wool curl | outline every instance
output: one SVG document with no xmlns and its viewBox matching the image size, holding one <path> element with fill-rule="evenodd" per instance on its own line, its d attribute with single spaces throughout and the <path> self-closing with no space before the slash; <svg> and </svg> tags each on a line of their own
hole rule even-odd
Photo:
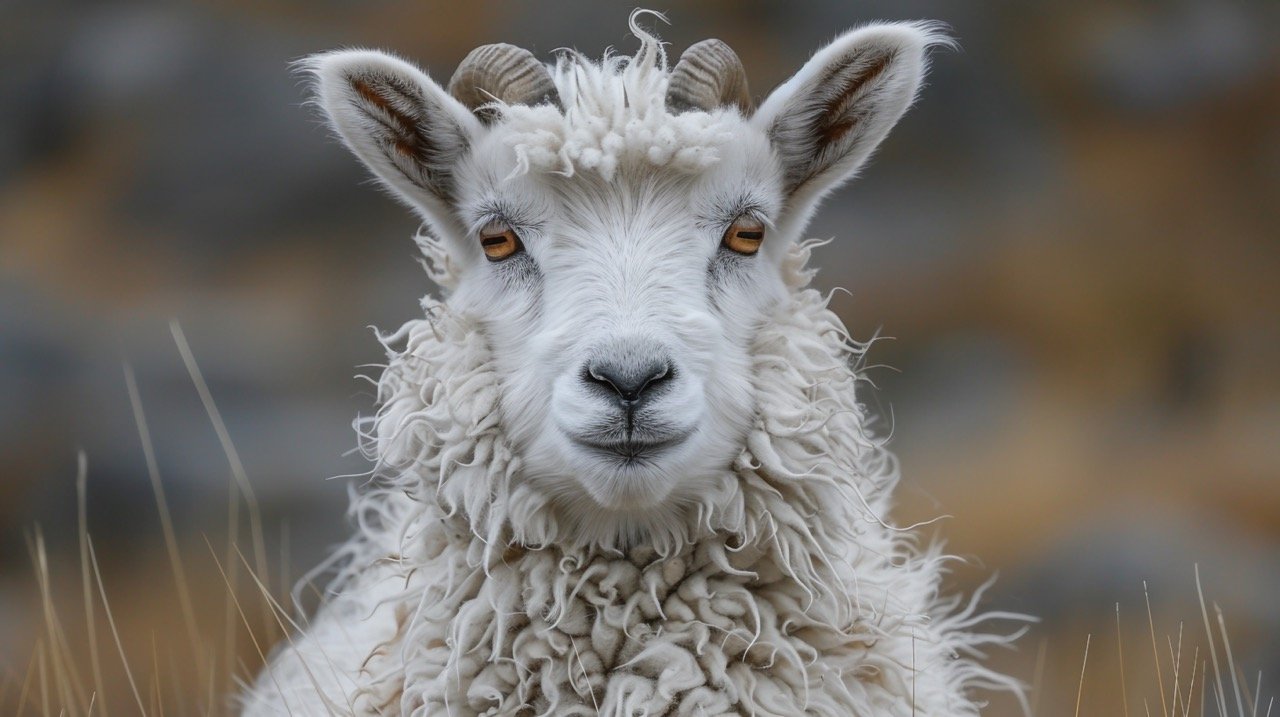
<svg viewBox="0 0 1280 717">
<path fill-rule="evenodd" d="M 811 242 L 792 247 L 783 269 L 791 294 L 755 337 L 753 378 L 759 410 L 742 449 L 707 499 L 688 510 L 681 526 L 643 546 L 574 544 L 554 503 L 522 480 L 520 459 L 507 442 L 499 417 L 500 386 L 476 320 L 431 299 L 423 300 L 427 316 L 383 337 L 390 361 L 379 382 L 380 410 L 358 424 L 375 477 L 354 496 L 351 512 L 359 532 L 334 559 L 342 568 L 307 636 L 283 649 L 248 698 L 248 715 L 325 709 L 342 714 L 465 715 L 868 715 L 967 716 L 980 714 L 979 690 L 1008 690 L 1021 697 L 1020 684 L 981 665 L 984 647 L 1008 644 L 1017 636 L 989 633 L 984 624 L 1020 616 L 988 613 L 939 592 L 950 558 L 938 544 L 921 544 L 917 531 L 894 527 L 885 520 L 899 472 L 857 396 L 863 377 L 857 368 L 867 345 L 854 342 L 820 293 L 809 287 Z"/>
</svg>

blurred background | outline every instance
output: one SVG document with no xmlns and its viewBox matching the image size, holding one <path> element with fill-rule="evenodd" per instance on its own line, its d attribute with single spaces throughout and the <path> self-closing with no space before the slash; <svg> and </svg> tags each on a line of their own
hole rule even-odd
<svg viewBox="0 0 1280 717">
<path fill-rule="evenodd" d="M 1034 684 L 1037 715 L 1074 715 L 1083 666 L 1082 715 L 1166 712 L 1175 664 L 1197 692 L 1207 646 L 1193 569 L 1199 563 L 1207 599 L 1222 606 L 1239 675 L 1273 695 L 1280 678 L 1280 2 L 1264 0 L 1172 0 L 1161 2 L 728 1 L 659 4 L 674 24 L 656 27 L 676 55 L 695 40 L 717 35 L 738 50 L 760 98 L 838 31 L 874 19 L 938 19 L 950 24 L 963 49 L 936 54 L 928 88 L 861 178 L 829 201 L 809 233 L 836 240 L 819 252 L 820 286 L 849 288 L 834 303 L 857 338 L 883 333 L 871 356 L 876 404 L 903 463 L 900 523 L 951 515 L 934 529 L 963 557 L 952 584 L 967 591 L 999 572 L 986 604 L 1041 617 L 1014 652 L 993 654 L 993 663 Z M 30 551 L 38 530 L 47 545 L 50 583 L 73 654 L 85 631 L 75 486 L 77 449 L 88 457 L 88 525 L 108 597 L 144 701 L 173 705 L 208 676 L 193 679 L 160 523 L 122 367 L 135 370 L 201 631 L 211 650 L 226 639 L 225 556 L 231 467 L 171 334 L 170 319 L 180 323 L 257 495 L 273 586 L 288 584 L 347 534 L 345 474 L 362 470 L 350 419 L 373 408 L 370 388 L 352 377 L 384 358 L 368 327 L 392 328 L 419 314 L 418 297 L 434 290 L 415 261 L 413 218 L 380 193 L 318 123 L 288 62 L 308 53 L 343 46 L 380 46 L 416 59 L 440 82 L 475 44 L 510 40 L 545 56 L 558 47 L 629 52 L 628 1 L 350 3 L 344 1 L 79 2 L 0 2 L 0 636 L 0 712 L 26 692 L 27 709 L 40 714 L 40 675 L 53 674 L 58 637 L 46 629 Z M 113 644 L 98 625 L 110 704 L 133 705 Z M 228 670 L 249 674 L 260 659 L 243 632 Z M 1015 702 L 995 697 L 989 715 L 1017 714 Z"/>
</svg>

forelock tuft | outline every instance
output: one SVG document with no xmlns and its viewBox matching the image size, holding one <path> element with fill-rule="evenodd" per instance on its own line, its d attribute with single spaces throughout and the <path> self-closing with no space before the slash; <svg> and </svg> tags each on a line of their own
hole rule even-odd
<svg viewBox="0 0 1280 717">
<path fill-rule="evenodd" d="M 574 51 L 562 51 L 551 71 L 563 109 L 547 104 L 534 106 L 493 104 L 501 119 L 494 127 L 516 154 L 516 174 L 537 171 L 568 175 L 591 170 L 610 180 L 624 166 L 658 166 L 696 173 L 719 161 L 721 148 L 731 140 L 740 116 L 736 109 L 718 109 L 711 112 L 670 113 L 665 102 L 670 74 L 663 42 L 637 24 L 638 11 L 630 18 L 630 29 L 641 45 L 633 57 L 608 53 L 596 62 Z"/>
</svg>

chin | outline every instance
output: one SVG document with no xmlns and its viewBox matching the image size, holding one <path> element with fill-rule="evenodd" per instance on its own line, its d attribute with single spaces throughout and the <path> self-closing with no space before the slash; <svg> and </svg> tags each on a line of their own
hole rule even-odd
<svg viewBox="0 0 1280 717">
<path fill-rule="evenodd" d="M 645 545 L 662 552 L 685 539 L 686 522 L 684 512 L 698 491 L 699 482 L 687 472 L 687 462 L 665 455 L 658 460 L 629 462 L 625 465 L 595 459 L 593 467 L 574 476 L 571 496 L 562 505 L 576 542 L 596 545 L 615 550 L 626 550 Z"/>
<path fill-rule="evenodd" d="M 678 479 L 662 467 L 660 463 L 642 458 L 616 460 L 613 465 L 605 464 L 591 476 L 580 479 L 583 487 L 598 506 L 608 510 L 621 510 L 644 511 L 661 509 L 671 495 Z"/>
<path fill-rule="evenodd" d="M 533 440 L 523 445 L 525 476 L 541 488 L 559 512 L 574 541 L 612 547 L 669 542 L 686 528 L 688 507 L 697 503 L 732 460 L 732 451 L 715 439 L 718 435 L 702 430 L 696 422 L 690 427 L 643 430 L 641 442 L 619 442 L 614 434 L 593 434 L 551 421 L 545 424 Z"/>
<path fill-rule="evenodd" d="M 709 472 L 698 457 L 706 455 L 703 436 L 695 431 L 684 439 L 646 450 L 623 452 L 595 448 L 568 441 L 569 454 L 565 462 L 575 467 L 572 478 L 576 494 L 568 502 L 582 520 L 598 521 L 606 515 L 613 521 L 635 527 L 655 520 L 664 523 L 695 497 L 705 482 L 699 477 Z"/>
</svg>

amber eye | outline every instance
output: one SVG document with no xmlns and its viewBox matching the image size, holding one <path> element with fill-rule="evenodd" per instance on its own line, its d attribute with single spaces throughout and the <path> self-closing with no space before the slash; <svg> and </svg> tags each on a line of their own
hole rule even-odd
<svg viewBox="0 0 1280 717">
<path fill-rule="evenodd" d="M 480 230 L 479 234 L 481 246 L 487 258 L 491 261 L 500 261 L 508 258 L 522 250 L 522 244 L 517 234 L 507 223 L 500 220 L 494 220 Z"/>
<path fill-rule="evenodd" d="M 722 243 L 727 248 L 742 255 L 752 255 L 758 252 L 763 240 L 765 232 L 765 226 L 761 221 L 746 216 L 742 216 L 735 220 L 728 228 L 723 237 Z"/>
</svg>

